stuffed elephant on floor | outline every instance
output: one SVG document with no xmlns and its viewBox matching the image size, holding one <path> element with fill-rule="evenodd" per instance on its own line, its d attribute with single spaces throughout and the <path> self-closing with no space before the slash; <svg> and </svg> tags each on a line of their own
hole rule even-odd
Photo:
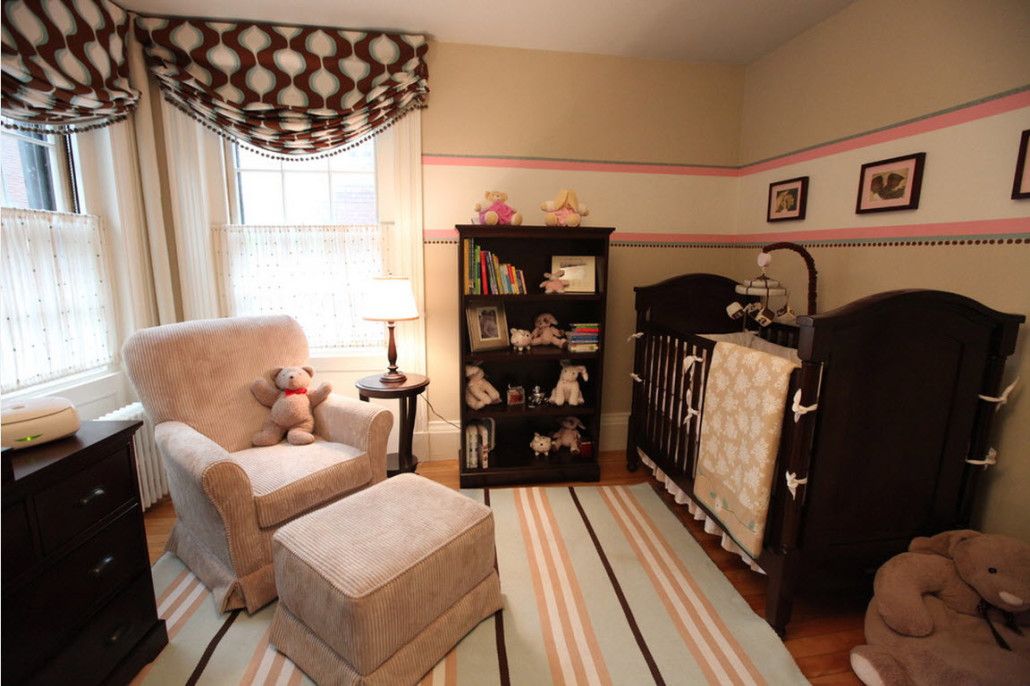
<svg viewBox="0 0 1030 686">
<path fill-rule="evenodd" d="M 874 594 L 865 617 L 866 644 L 851 651 L 851 668 L 867 686 L 971 685 L 976 684 L 1030 685 L 1030 545 L 1009 537 L 962 530 L 913 539 L 908 552 L 893 557 L 878 570 L 874 583 Z"/>
</svg>

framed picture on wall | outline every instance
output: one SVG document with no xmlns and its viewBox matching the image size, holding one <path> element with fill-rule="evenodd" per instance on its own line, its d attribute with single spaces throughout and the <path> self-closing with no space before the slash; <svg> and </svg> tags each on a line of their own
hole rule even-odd
<svg viewBox="0 0 1030 686">
<path fill-rule="evenodd" d="M 500 304 L 470 305 L 466 311 L 470 342 L 470 349 L 474 352 L 506 348 L 509 344 L 508 326 L 504 306 Z"/>
<path fill-rule="evenodd" d="M 1030 159 L 1028 159 L 1028 141 L 1030 141 L 1030 129 L 1022 131 L 1017 159 L 1017 163 L 1013 186 L 1012 199 L 1023 199 L 1030 198 Z"/>
<path fill-rule="evenodd" d="M 801 220 L 805 218 L 807 200 L 809 177 L 805 176 L 776 182 L 770 184 L 767 211 L 767 222 Z"/>
<path fill-rule="evenodd" d="M 918 208 L 923 171 L 926 153 L 918 153 L 864 164 L 861 168 L 856 213 L 866 213 L 913 209 Z"/>
</svg>

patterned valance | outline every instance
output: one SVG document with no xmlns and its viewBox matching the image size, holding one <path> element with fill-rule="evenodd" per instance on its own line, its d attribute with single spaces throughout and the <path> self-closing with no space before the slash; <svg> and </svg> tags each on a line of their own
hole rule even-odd
<svg viewBox="0 0 1030 686">
<path fill-rule="evenodd" d="M 158 80 L 166 100 L 222 135 L 277 157 L 288 158 L 337 152 L 371 137 L 414 108 L 423 108 L 428 91 L 425 36 L 417 35 L 177 18 L 137 17 L 136 29 L 150 68 Z"/>
<path fill-rule="evenodd" d="M 105 126 L 124 119 L 137 103 L 138 93 L 129 85 L 125 49 L 129 18 L 126 12 L 108 0 L 4 0 L 2 40 L 2 102 L 4 126 L 44 132 L 67 133 Z"/>
</svg>

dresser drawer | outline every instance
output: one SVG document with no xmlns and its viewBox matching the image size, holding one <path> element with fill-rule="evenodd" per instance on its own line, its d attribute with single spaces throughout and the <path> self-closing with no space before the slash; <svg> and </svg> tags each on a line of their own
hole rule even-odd
<svg viewBox="0 0 1030 686">
<path fill-rule="evenodd" d="M 132 463 L 126 448 L 122 448 L 106 458 L 76 473 L 62 482 L 42 491 L 35 496 L 36 513 L 44 552 L 48 555 L 73 537 L 99 521 L 136 496 Z"/>
<path fill-rule="evenodd" d="M 0 527 L 2 527 L 3 553 L 3 561 L 0 567 L 4 584 L 29 569 L 37 560 L 37 554 L 33 545 L 26 501 L 19 501 L 3 509 L 0 518 Z"/>
<path fill-rule="evenodd" d="M 141 572 L 146 570 L 148 561 L 138 510 L 130 510 L 83 544 L 59 560 L 35 579 L 4 598 L 3 621 L 3 658 L 5 663 L 10 660 L 26 669 L 36 664 L 67 636 L 69 629 L 81 623 L 96 606 L 124 587 Z"/>
<path fill-rule="evenodd" d="M 67 645 L 55 658 L 48 660 L 45 666 L 27 682 L 34 685 L 76 684 L 83 686 L 101 683 L 105 678 L 157 622 L 152 584 L 148 574 L 141 574 L 128 588 L 94 617 Z"/>
</svg>

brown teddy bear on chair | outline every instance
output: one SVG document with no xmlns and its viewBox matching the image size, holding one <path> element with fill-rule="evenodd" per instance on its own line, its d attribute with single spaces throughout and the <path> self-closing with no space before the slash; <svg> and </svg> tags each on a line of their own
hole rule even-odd
<svg viewBox="0 0 1030 686">
<path fill-rule="evenodd" d="M 314 442 L 314 420 L 313 409 L 327 398 L 333 388 L 327 383 L 323 383 L 316 389 L 308 391 L 314 371 L 310 366 L 297 367 L 285 367 L 272 370 L 270 376 L 274 381 L 274 385 L 266 378 L 259 378 L 252 383 L 251 392 L 262 405 L 271 408 L 271 413 L 259 432 L 252 437 L 252 444 L 260 447 L 278 444 L 285 435 L 289 444 L 304 445 Z"/>
<path fill-rule="evenodd" d="M 912 540 L 908 552 L 895 556 L 879 569 L 874 580 L 874 596 L 866 612 L 865 625 L 866 644 L 851 651 L 851 665 L 857 676 L 867 685 L 1030 684 L 1030 546 L 1014 538 L 961 530 Z"/>
</svg>

